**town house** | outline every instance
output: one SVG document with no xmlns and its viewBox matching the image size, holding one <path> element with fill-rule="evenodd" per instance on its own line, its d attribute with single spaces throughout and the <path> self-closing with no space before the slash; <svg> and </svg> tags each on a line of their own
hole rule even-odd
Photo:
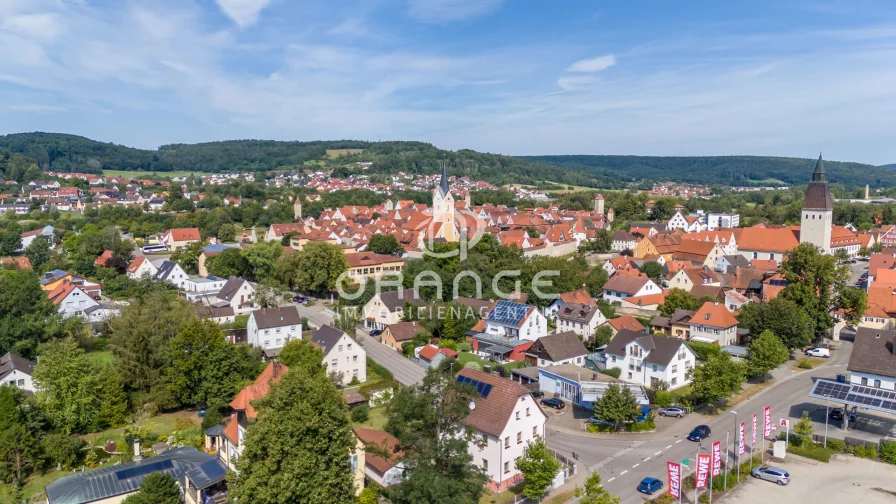
<svg viewBox="0 0 896 504">
<path fill-rule="evenodd" d="M 599 326 L 606 322 L 606 318 L 600 310 L 595 306 L 576 303 L 565 303 L 557 315 L 556 321 L 557 333 L 571 331 L 586 340 L 590 340 Z"/>
<path fill-rule="evenodd" d="M 624 330 L 620 330 L 610 342 L 605 352 L 607 369 L 621 369 L 620 379 L 647 387 L 655 388 L 660 381 L 667 383 L 673 389 L 689 384 L 688 371 L 696 365 L 696 355 L 683 340 Z"/>
<path fill-rule="evenodd" d="M 717 302 L 706 302 L 695 314 L 691 319 L 690 340 L 707 343 L 715 343 L 722 347 L 737 344 L 737 327 L 738 321 L 725 305 Z"/>
<path fill-rule="evenodd" d="M 253 311 L 250 315 L 247 324 L 247 341 L 250 345 L 260 348 L 267 357 L 279 354 L 279 350 L 289 341 L 295 339 L 302 339 L 302 321 L 296 306 L 284 306 L 275 308 L 266 308 Z"/>
<path fill-rule="evenodd" d="M 328 374 L 335 374 L 339 378 L 335 381 L 344 387 L 353 381 L 362 382 L 367 381 L 366 352 L 361 345 L 344 332 L 332 326 L 323 326 L 311 335 L 310 342 L 324 351 L 323 363 L 327 370 Z"/>
<path fill-rule="evenodd" d="M 538 338 L 525 352 L 526 358 L 531 366 L 545 367 L 563 364 L 570 364 L 583 365 L 585 358 L 589 353 L 577 334 L 572 332 L 566 332 Z"/>
</svg>

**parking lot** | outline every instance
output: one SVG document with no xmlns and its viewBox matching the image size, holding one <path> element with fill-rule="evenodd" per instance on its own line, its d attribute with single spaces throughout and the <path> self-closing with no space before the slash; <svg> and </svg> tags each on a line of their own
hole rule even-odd
<svg viewBox="0 0 896 504">
<path fill-rule="evenodd" d="M 799 502 L 814 502 L 818 503 L 839 502 L 870 504 L 893 504 L 896 500 L 896 495 L 887 492 L 896 492 L 896 468 L 891 465 L 848 456 L 836 456 L 828 464 L 811 461 L 803 462 L 789 457 L 786 462 L 774 465 L 784 469 L 790 473 L 791 481 L 788 486 L 781 486 L 766 481 L 751 479 L 728 498 L 725 502 L 747 504 L 765 503 L 772 504 Z"/>
</svg>

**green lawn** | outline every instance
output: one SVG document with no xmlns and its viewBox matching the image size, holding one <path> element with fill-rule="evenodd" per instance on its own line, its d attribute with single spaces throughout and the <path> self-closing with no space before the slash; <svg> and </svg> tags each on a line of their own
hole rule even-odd
<svg viewBox="0 0 896 504">
<path fill-rule="evenodd" d="M 480 366 L 485 365 L 490 365 L 491 363 L 471 353 L 467 352 L 460 352 L 458 356 L 458 360 L 461 365 L 465 365 L 469 362 L 477 362 Z"/>
<path fill-rule="evenodd" d="M 189 171 L 152 172 L 148 171 L 111 170 L 103 170 L 103 175 L 107 177 L 122 177 L 138 179 L 143 179 L 155 175 L 162 178 L 170 178 L 188 176 L 194 173 Z"/>
<path fill-rule="evenodd" d="M 94 352 L 91 352 L 87 354 L 97 365 L 103 366 L 113 363 L 113 356 L 111 351 L 98 351 Z"/>
<path fill-rule="evenodd" d="M 367 421 L 363 422 L 353 422 L 353 428 L 366 428 L 383 430 L 385 427 L 387 422 L 386 407 L 379 407 L 369 410 L 369 417 Z"/>
</svg>

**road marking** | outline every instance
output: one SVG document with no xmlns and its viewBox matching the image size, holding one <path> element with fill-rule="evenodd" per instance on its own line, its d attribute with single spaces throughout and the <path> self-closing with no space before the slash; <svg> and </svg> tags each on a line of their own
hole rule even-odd
<svg viewBox="0 0 896 504">
<path fill-rule="evenodd" d="M 609 483 L 615 480 L 615 477 L 611 478 L 606 482 Z"/>
<path fill-rule="evenodd" d="M 650 457 L 646 457 L 644 460 L 645 462 L 650 460 L 652 458 Z"/>
<path fill-rule="evenodd" d="M 676 441 L 675 444 L 677 444 L 683 441 L 680 439 Z"/>
<path fill-rule="evenodd" d="M 637 463 L 632 466 L 633 469 L 638 467 L 641 464 Z"/>
<path fill-rule="evenodd" d="M 670 449 L 672 446 L 673 445 L 669 445 L 664 449 Z"/>
<path fill-rule="evenodd" d="M 627 470 L 623 471 L 620 474 L 620 476 L 624 475 L 629 471 Z"/>
<path fill-rule="evenodd" d="M 653 455 L 655 456 L 658 456 L 662 454 L 662 450 L 657 452 Z"/>
</svg>

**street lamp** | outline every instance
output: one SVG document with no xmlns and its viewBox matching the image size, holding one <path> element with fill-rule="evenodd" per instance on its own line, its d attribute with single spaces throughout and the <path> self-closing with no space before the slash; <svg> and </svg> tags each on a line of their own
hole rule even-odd
<svg viewBox="0 0 896 504">
<path fill-rule="evenodd" d="M 737 474 L 737 481 L 739 482 L 740 467 L 739 460 L 739 448 L 740 440 L 739 435 L 740 437 L 740 432 L 738 428 L 737 419 L 737 412 L 733 410 L 729 412 L 734 415 L 734 428 L 733 433 L 734 431 L 737 439 L 736 443 L 738 448 L 735 451 L 736 456 Z M 726 480 L 727 483 L 727 477 Z"/>
</svg>

